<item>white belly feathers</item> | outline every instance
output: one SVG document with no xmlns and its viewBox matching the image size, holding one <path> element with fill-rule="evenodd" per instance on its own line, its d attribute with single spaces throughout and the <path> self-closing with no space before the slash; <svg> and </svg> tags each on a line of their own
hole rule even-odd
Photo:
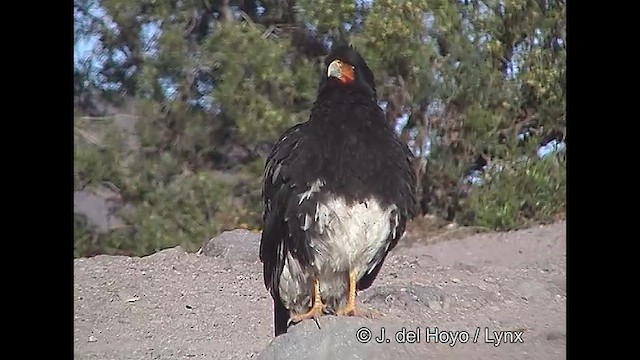
<svg viewBox="0 0 640 360">
<path fill-rule="evenodd" d="M 360 270 L 359 278 L 363 275 L 367 265 L 380 250 L 387 247 L 389 235 L 396 230 L 392 223 L 397 223 L 397 219 L 392 219 L 391 216 L 395 206 L 383 209 L 376 200 L 371 199 L 348 206 L 342 198 L 333 198 L 325 203 L 318 204 L 315 216 L 316 220 L 315 225 L 319 237 L 312 238 L 310 245 L 317 251 L 316 261 L 313 265 L 320 273 L 327 272 L 348 272 L 354 269 Z"/>
<path fill-rule="evenodd" d="M 347 204 L 343 198 L 329 196 L 326 201 L 316 204 L 314 214 L 307 214 L 301 226 L 304 231 L 314 230 L 309 245 L 313 249 L 314 259 L 311 265 L 320 280 L 322 298 L 333 298 L 337 301 L 346 294 L 349 272 L 356 270 L 358 280 L 377 265 L 371 262 L 380 251 L 386 251 L 389 245 L 389 235 L 395 235 L 399 220 L 395 205 L 383 208 L 376 199 L 371 198 L 359 203 Z M 299 312 L 309 305 L 312 274 L 303 270 L 298 262 L 290 255 L 286 257 L 280 283 L 280 293 L 286 307 Z M 299 195 L 299 204 L 307 200 L 325 184 L 319 179 L 305 192 Z"/>
</svg>

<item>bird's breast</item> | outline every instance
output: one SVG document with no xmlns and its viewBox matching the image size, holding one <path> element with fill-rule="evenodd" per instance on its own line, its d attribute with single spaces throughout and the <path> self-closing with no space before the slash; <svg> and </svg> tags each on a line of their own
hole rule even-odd
<svg viewBox="0 0 640 360">
<path fill-rule="evenodd" d="M 313 234 L 310 238 L 309 246 L 313 249 L 314 257 L 314 267 L 321 273 L 325 271 L 334 272 L 350 271 L 356 269 L 362 269 L 363 273 L 378 252 L 388 247 L 389 236 L 394 230 L 398 222 L 394 206 L 382 207 L 378 201 L 373 198 L 349 203 L 342 198 L 329 196 L 325 201 L 318 202 L 313 217 Z"/>
</svg>

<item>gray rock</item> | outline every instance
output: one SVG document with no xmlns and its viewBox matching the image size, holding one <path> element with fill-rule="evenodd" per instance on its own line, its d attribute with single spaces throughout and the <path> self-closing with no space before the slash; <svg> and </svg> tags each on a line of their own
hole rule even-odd
<svg viewBox="0 0 640 360">
<path fill-rule="evenodd" d="M 563 279 L 557 279 L 551 282 L 550 285 L 550 290 L 554 290 L 551 292 L 557 295 L 566 296 L 566 278 L 561 278 Z"/>
<path fill-rule="evenodd" d="M 435 287 L 413 284 L 405 285 L 382 285 L 373 287 L 361 294 L 362 304 L 370 304 L 379 308 L 392 307 L 422 311 L 427 308 L 435 311 L 448 310 L 452 304 L 453 299 L 445 294 L 442 290 Z"/>
<path fill-rule="evenodd" d="M 547 288 L 545 284 L 536 281 L 526 280 L 519 283 L 514 289 L 514 293 L 523 298 L 530 301 L 533 297 L 543 299 L 546 300 L 551 298 L 551 292 Z"/>
<path fill-rule="evenodd" d="M 74 212 L 86 216 L 88 221 L 95 226 L 97 231 L 104 232 L 124 225 L 123 221 L 111 212 L 112 201 L 119 199 L 119 195 L 113 191 L 104 187 L 100 187 L 96 190 L 92 191 L 80 191 L 74 192 Z"/>
<path fill-rule="evenodd" d="M 560 330 L 551 330 L 553 331 L 548 331 L 546 335 L 546 339 L 550 341 L 556 341 L 560 340 L 562 341 L 566 341 L 566 334 L 564 331 Z"/>
<path fill-rule="evenodd" d="M 208 256 L 188 253 L 177 247 L 143 257 L 101 256 L 74 260 L 74 357 L 82 360 L 217 359 L 249 359 L 328 358 L 332 360 L 365 358 L 394 359 L 482 360 L 487 359 L 558 360 L 566 358 L 566 249 L 563 244 L 565 231 L 564 222 L 530 232 L 487 234 L 459 241 L 454 240 L 412 247 L 406 256 L 391 255 L 373 286 L 358 294 L 358 307 L 366 313 L 370 311 L 374 319 L 320 317 L 321 330 L 310 320 L 294 326 L 289 333 L 273 339 L 273 304 L 262 280 L 261 263 L 236 260 L 258 258 L 260 234 L 241 230 L 226 233 L 209 244 Z M 392 337 L 395 329 L 422 329 L 421 343 L 358 344 L 355 333 L 361 324 L 369 324 L 373 337 L 382 325 L 389 326 L 386 333 Z M 484 331 L 475 342 L 476 330 L 487 328 L 491 331 L 524 331 L 523 342 L 494 344 L 486 341 Z M 452 332 L 469 335 L 467 342 L 458 335 L 457 342 L 427 340 L 427 328 L 432 331 L 437 327 L 440 335 Z M 524 301 L 514 292 L 517 286 L 522 293 L 533 289 L 531 300 Z M 457 262 L 477 266 L 477 272 L 454 267 Z M 439 260 L 421 263 L 429 255 Z M 551 293 L 551 300 L 542 299 L 547 290 Z M 525 249 L 526 256 L 518 255 L 517 249 Z M 414 268 L 410 265 L 417 259 L 420 264 Z M 128 303 L 129 296 L 141 298 Z M 456 284 L 450 280 L 454 277 L 461 280 Z M 97 341 L 87 342 L 92 335 Z"/>
<path fill-rule="evenodd" d="M 477 266 L 472 265 L 461 262 L 456 262 L 453 267 L 453 269 L 465 270 L 471 273 L 479 272 Z"/>
<path fill-rule="evenodd" d="M 410 343 L 417 341 L 409 335 L 411 331 L 416 332 L 415 328 L 405 327 L 404 336 L 399 334 L 398 338 L 401 342 L 396 341 L 396 333 L 402 330 L 403 326 L 383 320 L 374 320 L 356 317 L 347 317 L 325 316 L 319 319 L 320 330 L 314 321 L 305 321 L 290 328 L 289 332 L 274 339 L 259 356 L 258 360 L 284 360 L 288 359 L 305 360 L 315 360 L 326 359 L 330 360 L 373 359 L 377 360 L 418 359 L 424 359 L 428 354 L 426 347 L 418 343 Z M 381 337 L 382 328 L 385 328 L 385 337 L 388 341 L 379 342 L 374 339 Z"/>
<path fill-rule="evenodd" d="M 203 247 L 202 252 L 207 256 L 222 258 L 232 263 L 236 261 L 253 262 L 259 261 L 259 243 L 260 239 L 259 234 L 248 230 L 238 229 L 239 230 L 228 231 L 224 232 L 208 241 Z"/>
</svg>

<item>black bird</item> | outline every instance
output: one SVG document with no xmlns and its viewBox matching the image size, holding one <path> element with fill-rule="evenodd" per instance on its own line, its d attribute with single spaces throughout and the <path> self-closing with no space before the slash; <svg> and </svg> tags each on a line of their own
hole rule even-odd
<svg viewBox="0 0 640 360">
<path fill-rule="evenodd" d="M 286 332 L 290 324 L 317 317 L 323 314 L 360 315 L 356 308 L 356 291 L 368 288 L 376 277 L 388 253 L 404 234 L 406 221 L 414 217 L 416 176 L 412 168 L 413 154 L 398 138 L 378 105 L 373 73 L 358 52 L 351 46 L 339 46 L 325 58 L 326 73 L 322 78 L 309 120 L 285 131 L 274 146 L 266 162 L 263 181 L 264 223 L 260 247 L 260 258 L 263 263 L 264 281 L 274 300 L 274 327 L 276 336 Z"/>
</svg>

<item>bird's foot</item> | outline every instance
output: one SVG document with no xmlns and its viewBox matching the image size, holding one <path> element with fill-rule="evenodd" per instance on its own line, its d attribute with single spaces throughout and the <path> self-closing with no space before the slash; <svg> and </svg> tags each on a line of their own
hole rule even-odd
<svg viewBox="0 0 640 360">
<path fill-rule="evenodd" d="M 303 314 L 298 314 L 291 317 L 291 323 L 298 323 L 304 320 L 311 319 L 316 319 L 323 315 L 324 315 L 326 306 L 320 302 L 316 302 L 312 308 L 307 312 Z"/>
<path fill-rule="evenodd" d="M 357 272 L 353 270 L 349 275 L 349 284 L 347 302 L 345 306 L 337 311 L 336 314 L 340 316 L 349 316 L 364 317 L 364 313 L 357 309 L 356 304 L 356 291 L 357 278 L 356 280 Z"/>
</svg>

